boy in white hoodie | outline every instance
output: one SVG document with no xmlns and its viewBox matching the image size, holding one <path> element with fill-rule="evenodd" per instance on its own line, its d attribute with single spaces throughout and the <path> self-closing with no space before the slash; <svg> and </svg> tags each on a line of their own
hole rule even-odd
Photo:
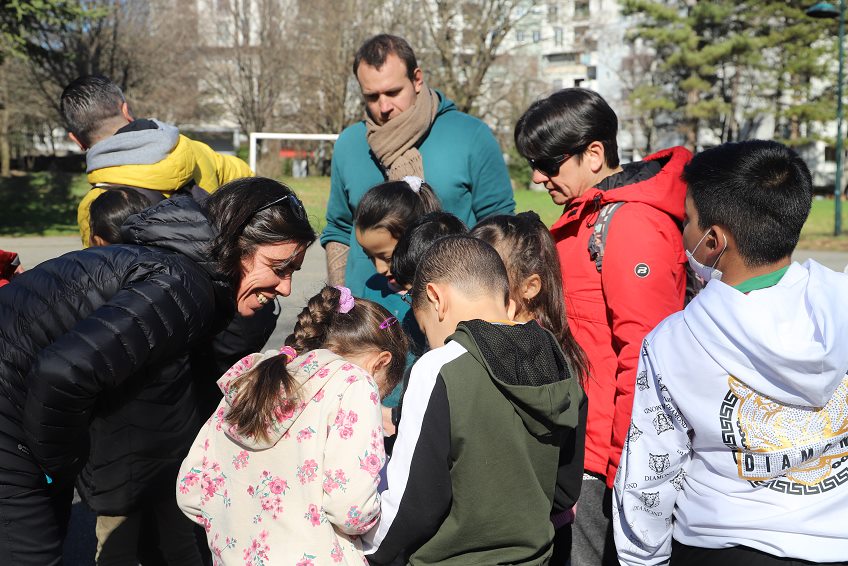
<svg viewBox="0 0 848 566">
<path fill-rule="evenodd" d="M 617 553 L 622 564 L 744 565 L 830 563 L 848 560 L 848 307 L 848 277 L 810 261 L 801 266 L 790 259 L 811 206 L 812 188 L 809 169 L 795 152 L 779 143 L 756 140 L 719 146 L 697 155 L 683 171 L 688 187 L 683 241 L 691 265 L 709 284 L 684 310 L 665 319 L 644 341 L 638 370 L 631 427 L 615 482 L 614 524 Z"/>
</svg>

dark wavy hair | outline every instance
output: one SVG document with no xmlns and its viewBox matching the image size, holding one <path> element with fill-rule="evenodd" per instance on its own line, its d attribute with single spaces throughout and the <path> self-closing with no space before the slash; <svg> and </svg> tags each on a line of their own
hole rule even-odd
<svg viewBox="0 0 848 566">
<path fill-rule="evenodd" d="M 588 376 L 588 363 L 585 353 L 571 334 L 566 318 L 561 269 L 554 242 L 549 231 L 536 213 L 531 211 L 512 216 L 498 215 L 484 219 L 471 232 L 472 236 L 479 238 L 493 246 L 503 260 L 509 276 L 511 296 L 522 312 L 528 312 L 545 328 L 552 332 L 581 380 Z M 541 278 L 541 288 L 538 294 L 530 300 L 524 300 L 519 290 L 519 284 L 534 273 Z"/>
<path fill-rule="evenodd" d="M 456 216 L 447 212 L 438 211 L 424 215 L 412 223 L 398 241 L 392 255 L 391 272 L 397 284 L 406 287 L 411 286 L 418 266 L 426 250 L 437 240 L 445 236 L 467 234 L 469 228 Z"/>
<path fill-rule="evenodd" d="M 592 142 L 597 141 L 603 144 L 606 164 L 609 168 L 616 168 L 619 164 L 617 137 L 618 120 L 615 113 L 605 100 L 596 92 L 582 88 L 567 88 L 556 92 L 545 98 L 534 102 L 519 119 L 516 124 L 514 136 L 517 150 L 526 159 L 549 159 L 568 154 L 573 155 L 580 161 L 582 155 Z"/>
<path fill-rule="evenodd" d="M 252 257 L 260 245 L 287 243 L 296 243 L 305 249 L 315 241 L 316 235 L 299 201 L 290 198 L 267 208 L 263 207 L 288 195 L 297 196 L 289 187 L 275 180 L 261 177 L 248 177 L 234 180 L 217 189 L 206 201 L 207 214 L 217 233 L 210 246 L 209 253 L 221 271 L 233 285 L 238 285 L 242 276 L 242 263 L 245 258 Z M 301 208 L 302 216 L 298 214 L 296 206 Z"/>
<path fill-rule="evenodd" d="M 120 187 L 108 189 L 93 200 L 89 208 L 91 237 L 98 236 L 109 244 L 119 244 L 124 242 L 121 234 L 121 226 L 128 217 L 149 208 L 152 204 L 148 198 L 138 191 L 131 188 Z"/>
<path fill-rule="evenodd" d="M 357 228 L 361 230 L 378 229 L 382 228 L 387 230 L 394 239 L 399 240 L 411 223 L 423 215 L 441 210 L 441 203 L 428 183 L 422 182 L 420 189 L 416 193 L 406 181 L 400 180 L 386 182 L 375 186 L 368 190 L 359 202 L 355 214 L 354 222 Z"/>
<path fill-rule="evenodd" d="M 338 313 L 341 294 L 337 288 L 325 286 L 319 293 L 312 297 L 299 315 L 293 331 L 285 340 L 285 345 L 293 348 L 299 356 L 319 348 L 328 349 L 342 357 L 365 351 L 388 351 L 392 356 L 386 369 L 387 383 L 386 391 L 391 391 L 401 380 L 405 368 L 408 343 L 400 323 L 386 324 L 391 315 L 385 308 L 369 300 L 355 298 L 354 307 L 347 313 Z M 266 439 L 275 409 L 281 406 L 285 407 L 298 403 L 298 383 L 287 369 L 287 358 L 282 354 L 267 359 L 236 380 L 233 385 L 239 391 L 226 418 L 227 422 L 236 426 L 240 434 L 255 438 Z"/>
</svg>

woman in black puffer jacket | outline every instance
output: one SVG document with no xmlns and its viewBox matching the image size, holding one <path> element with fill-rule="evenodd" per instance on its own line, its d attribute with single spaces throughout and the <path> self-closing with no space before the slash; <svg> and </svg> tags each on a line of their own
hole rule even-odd
<svg viewBox="0 0 848 566">
<path fill-rule="evenodd" d="M 61 564 L 62 535 L 67 521 L 73 484 L 78 472 L 81 492 L 99 515 L 125 515 L 143 501 L 148 491 L 181 460 L 202 416 L 198 414 L 191 372 L 175 371 L 168 365 L 190 353 L 210 357 L 214 351 L 213 337 L 226 327 L 236 312 L 250 317 L 276 296 L 290 294 L 292 272 L 298 269 L 315 235 L 296 196 L 286 187 L 266 178 L 237 179 L 213 193 L 204 210 L 189 197 L 174 197 L 128 219 L 123 228 L 124 240 L 138 244 L 92 248 L 67 254 L 30 270 L 0 291 L 0 564 Z"/>
</svg>

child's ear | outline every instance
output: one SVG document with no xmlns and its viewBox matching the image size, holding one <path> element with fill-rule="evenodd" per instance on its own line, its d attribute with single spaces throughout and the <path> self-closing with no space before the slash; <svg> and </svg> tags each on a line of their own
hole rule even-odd
<svg viewBox="0 0 848 566">
<path fill-rule="evenodd" d="M 374 358 L 373 365 L 373 370 L 369 372 L 373 375 L 375 372 L 387 367 L 391 363 L 392 359 L 392 354 L 387 351 L 382 351 Z"/>
<path fill-rule="evenodd" d="M 69 132 L 68 135 L 71 140 L 83 151 L 85 151 L 89 148 L 84 144 L 83 144 L 75 134 Z"/>
<path fill-rule="evenodd" d="M 527 302 L 531 301 L 534 298 L 540 293 L 542 284 L 540 276 L 537 274 L 532 274 L 523 280 L 520 286 L 521 297 Z"/>
<path fill-rule="evenodd" d="M 427 299 L 430 306 L 429 308 L 434 308 L 436 311 L 438 319 L 440 322 L 444 320 L 447 307 L 447 297 L 446 290 L 442 287 L 435 283 L 427 283 L 426 288 Z"/>
<path fill-rule="evenodd" d="M 96 235 L 92 235 L 90 239 L 90 243 L 91 247 L 100 247 L 110 245 L 105 239 L 100 236 Z"/>
</svg>

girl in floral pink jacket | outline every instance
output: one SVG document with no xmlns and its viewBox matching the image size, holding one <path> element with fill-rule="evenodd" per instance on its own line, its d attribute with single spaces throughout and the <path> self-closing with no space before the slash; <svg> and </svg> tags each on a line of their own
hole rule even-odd
<svg viewBox="0 0 848 566">
<path fill-rule="evenodd" d="M 385 460 L 380 404 L 381 395 L 390 392 L 400 379 L 404 368 L 407 344 L 401 326 L 384 308 L 368 300 L 352 298 L 347 288 L 326 287 L 309 301 L 281 351 L 250 355 L 241 360 L 217 382 L 225 396 L 214 414 L 201 430 L 181 468 L 177 485 L 177 500 L 185 515 L 204 526 L 215 565 L 275 565 L 308 566 L 364 563 L 358 536 L 373 527 L 380 515 L 379 474 Z"/>
</svg>

